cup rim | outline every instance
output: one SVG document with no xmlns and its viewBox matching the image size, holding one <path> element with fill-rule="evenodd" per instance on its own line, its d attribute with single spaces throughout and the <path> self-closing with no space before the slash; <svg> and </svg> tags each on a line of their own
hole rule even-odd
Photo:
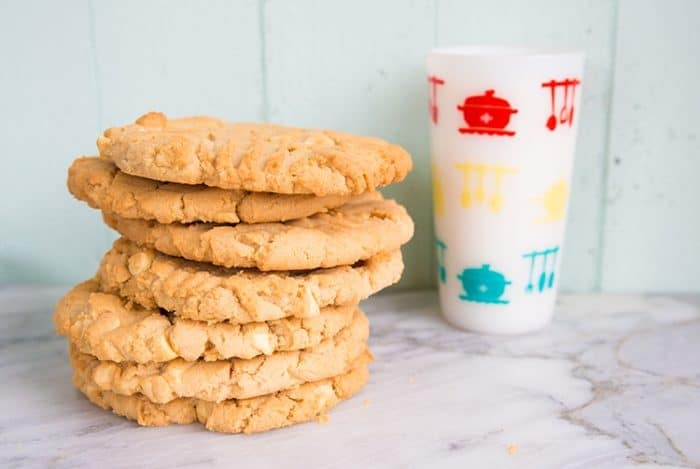
<svg viewBox="0 0 700 469">
<path fill-rule="evenodd" d="M 583 50 L 573 49 L 551 48 L 504 45 L 458 45 L 433 48 L 429 51 L 429 55 L 438 56 L 453 56 L 475 58 L 492 58 L 515 57 L 536 57 L 569 56 L 584 56 Z"/>
</svg>

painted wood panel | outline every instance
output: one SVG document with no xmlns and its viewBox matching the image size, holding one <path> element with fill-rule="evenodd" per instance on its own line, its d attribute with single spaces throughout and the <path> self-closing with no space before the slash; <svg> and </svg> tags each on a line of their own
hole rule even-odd
<svg viewBox="0 0 700 469">
<path fill-rule="evenodd" d="M 260 120 L 263 116 L 263 82 L 260 51 L 261 37 L 258 2 L 253 0 L 239 1 L 214 0 L 205 2 L 156 0 L 147 1 L 130 0 L 126 1 L 95 1 L 93 5 L 94 13 L 97 67 L 102 114 L 101 125 L 106 126 L 132 121 L 145 111 L 155 109 L 177 116 L 208 114 L 232 120 Z"/>
<path fill-rule="evenodd" d="M 434 283 L 434 261 L 429 168 L 427 96 L 423 58 L 433 44 L 433 4 L 429 1 L 381 1 L 364 0 L 351 2 L 305 0 L 292 2 L 270 0 L 265 3 L 264 13 L 265 41 L 269 119 L 276 122 L 305 126 L 340 129 L 350 132 L 374 135 L 402 145 L 412 153 L 414 160 L 414 171 L 403 184 L 387 189 L 385 193 L 407 205 L 416 223 L 417 229 L 414 239 L 404 250 L 406 269 L 402 287 L 432 287 Z"/>
<path fill-rule="evenodd" d="M 599 230 L 601 215 L 601 195 L 604 184 L 603 171 L 607 141 L 609 94 L 611 79 L 616 2 L 608 0 L 585 1 L 537 0 L 533 1 L 505 0 L 483 2 L 452 0 L 437 0 L 437 43 L 442 46 L 466 44 L 472 45 L 487 44 L 583 49 L 587 55 L 579 128 L 579 135 L 562 273 L 562 288 L 569 290 L 589 290 L 597 286 L 599 265 Z"/>
<path fill-rule="evenodd" d="M 696 85 L 700 72 L 700 1 L 678 0 L 668 2 L 623 0 L 620 6 L 610 150 L 608 160 L 607 208 L 604 230 L 604 254 L 602 268 L 602 285 L 603 289 L 633 291 L 700 291 L 700 185 L 697 181 L 700 173 L 700 89 Z"/>
<path fill-rule="evenodd" d="M 76 273 L 89 276 L 94 272 L 99 255 L 93 248 L 96 242 L 107 230 L 101 227 L 95 214 L 72 201 L 65 187 L 66 169 L 72 159 L 78 154 L 92 151 L 97 133 L 96 83 L 91 63 L 92 49 L 90 21 L 87 1 L 50 2 L 33 0 L 18 2 L 5 2 L 0 11 L 0 127 L 4 128 L 0 142 L 0 159 L 3 164 L 3 177 L 0 199 L 0 283 L 13 282 L 21 283 L 68 282 L 76 280 Z"/>
</svg>

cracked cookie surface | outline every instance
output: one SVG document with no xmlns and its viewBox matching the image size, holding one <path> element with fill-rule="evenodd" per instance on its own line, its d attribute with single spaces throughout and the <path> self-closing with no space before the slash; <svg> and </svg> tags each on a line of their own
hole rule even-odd
<svg viewBox="0 0 700 469">
<path fill-rule="evenodd" d="M 289 317 L 305 318 L 317 316 L 324 307 L 355 304 L 399 280 L 403 269 L 402 257 L 399 250 L 378 254 L 353 266 L 346 266 L 302 272 L 275 272 L 263 273 L 256 270 L 229 269 L 169 256 L 122 238 L 117 240 L 103 258 L 97 276 L 102 291 L 117 294 L 147 308 L 162 308 L 180 317 L 201 321 L 213 322 L 226 320 L 238 324 L 273 320 Z"/>
<path fill-rule="evenodd" d="M 228 267 L 256 268 L 262 271 L 303 270 L 350 265 L 383 252 L 397 249 L 412 237 L 414 228 L 412 221 L 403 207 L 392 200 L 381 200 L 351 203 L 325 213 L 287 222 L 253 224 L 221 225 L 198 223 L 185 225 L 177 223 L 163 224 L 152 221 L 125 218 L 103 211 L 103 219 L 111 227 L 128 239 L 172 256 Z"/>
<path fill-rule="evenodd" d="M 100 155 L 110 159 L 123 171 L 130 174 L 156 180 L 252 191 L 291 194 L 337 195 L 358 194 L 373 190 L 378 187 L 401 181 L 412 168 L 411 156 L 402 148 L 377 138 L 353 135 L 332 131 L 294 128 L 271 124 L 231 123 L 209 116 L 169 119 L 162 113 L 152 112 L 142 116 L 132 124 L 108 129 L 97 140 Z"/>
<path fill-rule="evenodd" d="M 74 369 L 73 384 L 95 405 L 146 426 L 162 426 L 172 424 L 187 424 L 199 422 L 212 431 L 232 433 L 251 433 L 265 431 L 311 420 L 324 414 L 342 400 L 349 398 L 363 387 L 368 379 L 367 363 L 372 359 L 369 353 L 364 354 L 354 362 L 349 372 L 334 377 L 307 383 L 271 394 L 247 399 L 232 399 L 217 403 L 191 398 L 179 398 L 164 404 L 153 403 L 141 394 L 126 396 L 103 390 L 92 379 L 97 362 L 77 353 L 71 353 L 71 361 Z"/>
<path fill-rule="evenodd" d="M 232 358 L 252 358 L 259 355 L 270 355 L 275 352 L 297 350 L 315 346 L 324 340 L 335 336 L 340 330 L 349 325 L 357 311 L 356 305 L 325 309 L 312 318 L 295 318 L 236 325 L 225 322 L 210 324 L 204 322 L 165 316 L 158 310 L 130 306 L 118 296 L 100 292 L 96 281 L 90 280 L 78 285 L 59 301 L 54 314 L 54 321 L 58 334 L 67 336 L 69 340 L 80 352 L 94 356 L 101 360 L 143 363 L 169 361 L 179 357 L 189 361 L 200 359 L 211 361 Z"/>
<path fill-rule="evenodd" d="M 94 208 L 101 209 L 126 218 L 153 220 L 163 223 L 211 222 L 216 223 L 259 223 L 291 220 L 308 216 L 338 207 L 352 200 L 379 200 L 382 196 L 377 192 L 371 192 L 357 196 L 333 195 L 318 197 L 311 195 L 290 195 L 222 189 L 203 185 L 189 185 L 156 181 L 123 173 L 109 160 L 96 157 L 81 157 L 73 162 L 68 173 L 68 188 L 73 196 Z"/>
<path fill-rule="evenodd" d="M 279 352 L 269 356 L 262 355 L 251 359 L 234 359 L 211 361 L 188 361 L 178 358 L 162 363 L 132 364 L 101 360 L 74 350 L 84 360 L 93 362 L 91 378 L 100 390 L 127 396 L 142 394 L 153 403 L 166 403 L 180 397 L 191 397 L 208 401 L 219 402 L 229 399 L 243 399 L 272 393 L 307 382 L 316 381 L 346 373 L 352 368 L 352 364 L 367 351 L 367 342 L 369 327 L 367 319 L 361 311 L 357 310 L 351 323 L 334 336 L 313 347 L 299 351 Z"/>
</svg>

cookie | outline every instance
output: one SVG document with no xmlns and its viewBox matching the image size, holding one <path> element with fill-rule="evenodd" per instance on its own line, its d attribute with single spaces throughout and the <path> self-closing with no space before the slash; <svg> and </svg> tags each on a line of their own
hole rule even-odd
<svg viewBox="0 0 700 469">
<path fill-rule="evenodd" d="M 58 334 L 67 336 L 69 340 L 80 352 L 92 355 L 100 360 L 125 361 L 141 363 L 169 361 L 179 357 L 189 361 L 200 359 L 211 361 L 232 358 L 252 358 L 259 355 L 270 355 L 274 352 L 296 350 L 316 346 L 323 340 L 334 337 L 339 331 L 350 324 L 358 308 L 354 305 L 326 309 L 314 317 L 302 319 L 296 318 L 236 325 L 227 322 L 211 324 L 168 316 L 156 310 L 129 306 L 118 296 L 99 292 L 97 281 L 91 280 L 78 285 L 59 301 L 54 314 L 54 320 Z"/>
<path fill-rule="evenodd" d="M 233 433 L 255 433 L 311 420 L 324 414 L 341 401 L 350 397 L 361 389 L 368 380 L 367 364 L 372 358 L 366 353 L 353 363 L 353 367 L 348 373 L 314 382 L 309 382 L 268 395 L 240 400 L 228 400 L 217 403 L 190 398 L 179 398 L 164 404 L 153 403 L 142 395 L 124 396 L 100 389 L 93 381 L 94 369 L 100 363 L 77 354 L 72 354 L 71 359 L 74 370 L 73 383 L 93 404 L 146 426 L 162 426 L 172 424 L 188 424 L 200 421 L 210 431 Z"/>
<path fill-rule="evenodd" d="M 288 222 L 228 225 L 197 223 L 186 225 L 178 224 L 162 224 L 152 221 L 125 218 L 103 211 L 104 222 L 128 239 L 170 255 L 227 267 L 256 268 L 262 271 L 283 270 L 303 270 L 350 265 L 383 252 L 397 249 L 412 237 L 414 225 L 404 208 L 392 200 L 379 200 L 346 205 L 328 212 Z"/>
<path fill-rule="evenodd" d="M 335 336 L 323 341 L 317 346 L 299 351 L 279 352 L 269 356 L 262 355 L 251 359 L 235 359 L 212 361 L 189 361 L 179 358 L 163 363 L 132 364 L 98 360 L 90 355 L 82 354 L 84 360 L 93 360 L 96 364 L 92 367 L 92 378 L 100 390 L 127 396 L 141 394 L 154 403 L 167 403 L 179 397 L 188 397 L 217 402 L 229 399 L 243 399 L 272 393 L 304 383 L 328 378 L 348 372 L 352 367 L 353 362 L 366 352 L 369 329 L 367 318 L 358 309 L 350 325 L 343 329 Z"/>
<path fill-rule="evenodd" d="M 301 129 L 269 124 L 235 124 L 211 117 L 197 117 L 169 119 L 161 113 L 151 112 L 141 117 L 133 124 L 108 129 L 96 140 L 100 155 L 114 161 L 121 170 L 129 174 L 156 180 L 190 184 L 199 184 L 230 189 L 289 194 L 313 194 L 317 196 L 359 194 L 373 190 L 378 187 L 401 181 L 412 168 L 411 156 L 400 147 L 376 138 L 351 135 L 333 131 Z"/>
<path fill-rule="evenodd" d="M 78 199 L 86 202 L 92 207 L 116 214 L 125 218 L 136 218 L 168 223 L 212 222 L 217 223 L 259 223 L 291 220 L 308 216 L 338 207 L 352 200 L 379 200 L 382 196 L 376 191 L 357 196 L 337 195 L 318 197 L 311 195 L 290 195 L 222 189 L 203 185 L 188 185 L 162 182 L 129 175 L 119 171 L 111 161 L 95 157 L 83 157 L 75 160 L 69 169 L 68 184 L 69 191 Z"/>
<path fill-rule="evenodd" d="M 162 308 L 182 318 L 211 322 L 224 321 L 239 324 L 275 320 L 287 317 L 306 318 L 318 316 L 322 308 L 343 305 L 355 304 L 399 280 L 403 270 L 402 256 L 399 250 L 379 254 L 354 265 L 302 272 L 278 272 L 262 273 L 258 271 L 228 269 L 169 256 L 120 238 L 103 257 L 97 276 L 102 291 L 114 293 L 150 309 Z"/>
</svg>

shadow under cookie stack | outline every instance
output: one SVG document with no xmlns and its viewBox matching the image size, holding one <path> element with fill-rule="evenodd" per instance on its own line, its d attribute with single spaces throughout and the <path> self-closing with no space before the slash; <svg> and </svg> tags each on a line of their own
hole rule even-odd
<svg viewBox="0 0 700 469">
<path fill-rule="evenodd" d="M 69 169 L 68 189 L 77 198 L 102 211 L 104 221 L 122 235 L 106 253 L 94 278 L 78 285 L 59 301 L 53 317 L 58 333 L 68 338 L 74 385 L 95 404 L 147 426 L 201 422 L 210 430 L 224 432 L 257 432 L 319 418 L 340 401 L 354 395 L 368 380 L 368 321 L 357 303 L 400 279 L 403 268 L 400 247 L 413 235 L 413 223 L 403 207 L 382 197 L 375 188 L 403 180 L 411 167 L 411 157 L 401 148 L 378 139 L 327 131 L 298 129 L 266 124 L 233 124 L 207 117 L 168 119 L 161 113 L 148 113 L 131 125 L 109 129 L 97 140 L 100 156 L 78 158 Z"/>
</svg>

